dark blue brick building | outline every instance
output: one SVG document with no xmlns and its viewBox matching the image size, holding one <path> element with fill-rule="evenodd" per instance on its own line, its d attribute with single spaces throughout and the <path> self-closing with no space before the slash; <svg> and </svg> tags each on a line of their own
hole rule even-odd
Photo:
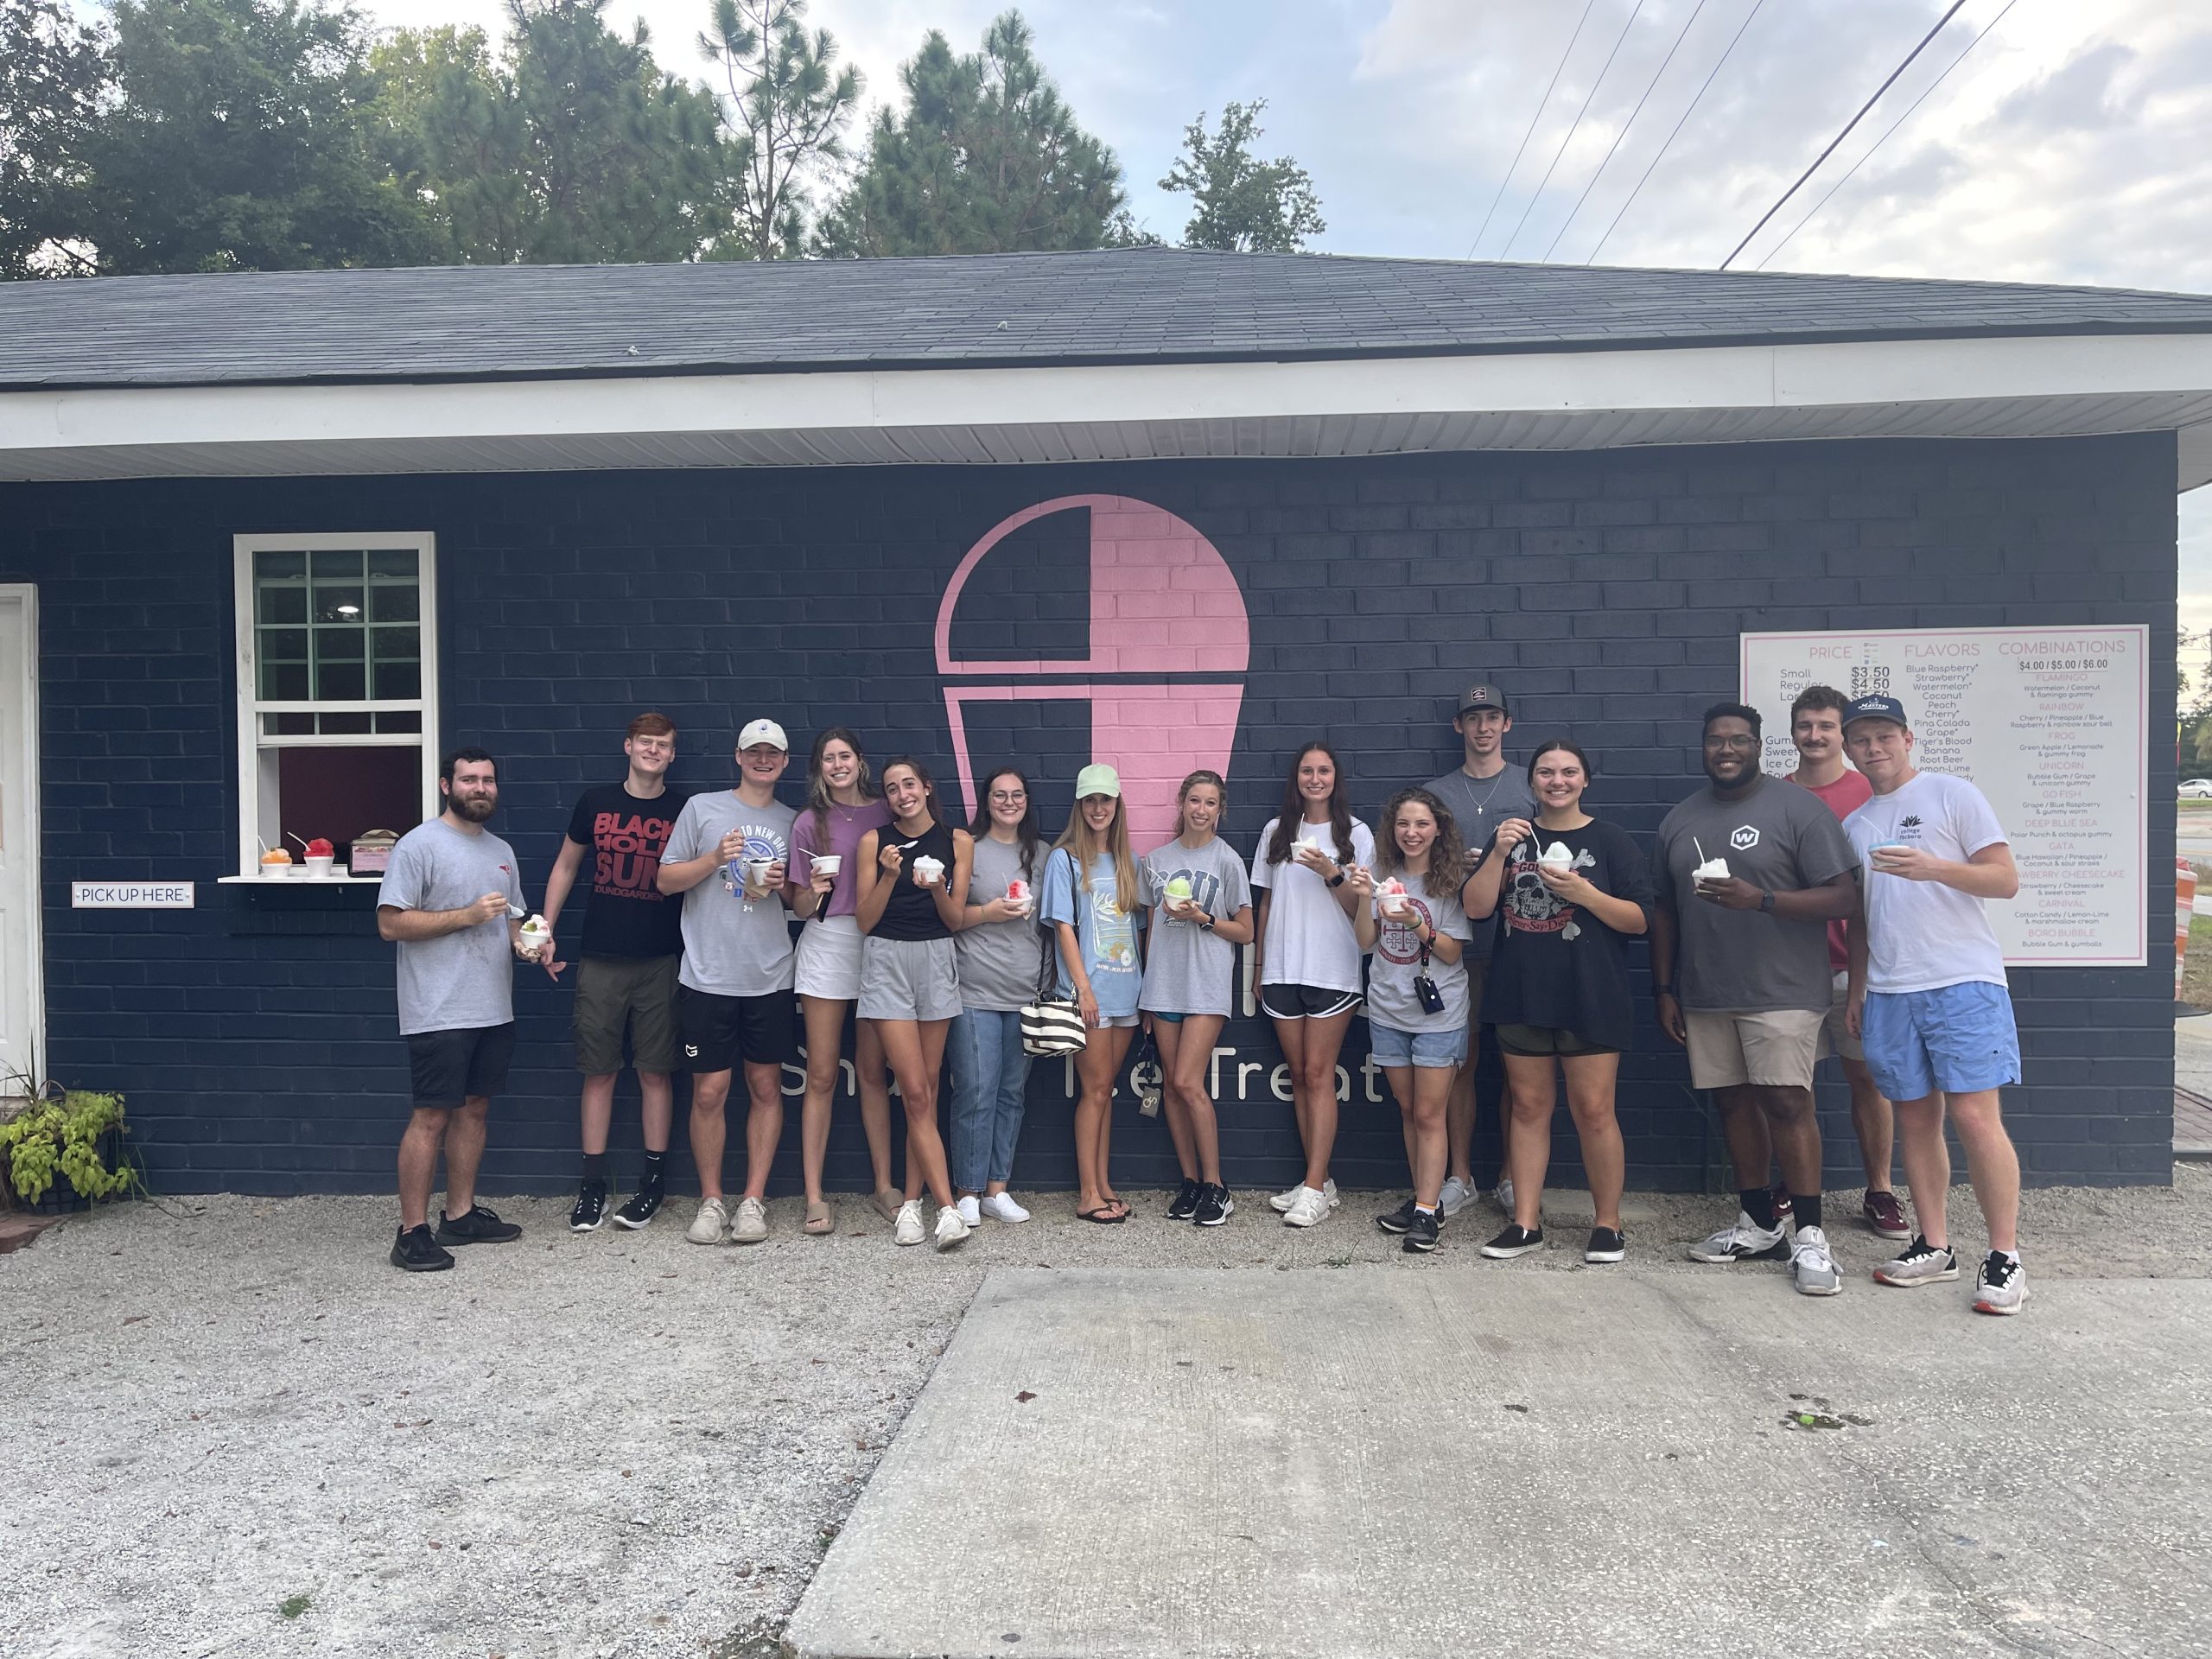
<svg viewBox="0 0 2212 1659">
<path fill-rule="evenodd" d="M 2193 427 L 2212 410 L 2211 301 L 2088 289 L 1138 252 L 837 266 L 327 273 L 19 285 L 0 294 L 0 588 L 25 620 L 11 715 L 35 733 L 35 800 L 11 807 L 6 861 L 32 902 L 0 906 L 11 1052 L 73 1084 L 122 1089 L 157 1190 L 385 1190 L 407 1088 L 373 885 L 251 880 L 257 836 L 406 828 L 423 810 L 425 754 L 480 741 L 502 760 L 504 833 L 539 893 L 576 791 L 619 775 L 624 721 L 654 707 L 680 724 L 682 788 L 725 787 L 735 728 L 768 713 L 803 747 L 822 724 L 856 725 L 878 756 L 917 752 L 957 795 L 962 761 L 1024 760 L 1058 823 L 1077 767 L 1109 742 L 1132 776 L 1179 777 L 1212 743 L 1228 763 L 1230 839 L 1249 850 L 1299 743 L 1322 734 L 1344 755 L 1362 815 L 1456 760 L 1450 715 L 1465 684 L 1494 678 L 1516 702 L 1509 755 L 1571 732 L 1598 762 L 1590 806 L 1644 837 L 1697 779 L 1698 712 L 1737 690 L 1739 635 L 1769 630 L 2148 625 L 2155 686 L 2174 683 L 2176 491 L 2212 466 Z M 2007 1110 L 2033 1182 L 2164 1182 L 2171 1165 L 2171 966 L 2015 970 L 2028 1077 Z M 520 1057 L 485 1166 L 486 1191 L 556 1190 L 573 1178 L 576 1124 L 563 988 L 519 976 Z M 1728 1185 L 1719 1136 L 1649 1015 L 1620 1090 L 1633 1186 Z M 1249 1185 L 1290 1176 L 1297 1145 L 1265 1022 L 1241 1018 L 1222 1039 L 1224 1152 Z M 1402 1179 L 1397 1117 L 1354 1023 L 1341 1179 Z M 1063 1076 L 1039 1065 L 1018 1185 L 1063 1186 L 1071 1173 Z M 73 882 L 192 880 L 191 910 L 74 909 Z M 1166 1132 L 1123 1105 L 1116 1166 L 1136 1185 L 1173 1174 Z M 2171 817 L 2153 810 L 2144 854 L 2150 935 L 2171 919 Z M 2153 701 L 2148 799 L 2172 798 L 2174 754 Z M 833 1143 L 833 1175 L 865 1178 L 849 1102 Z M 1033 507 L 1072 501 L 1008 530 L 946 601 L 970 550 Z M 1856 1183 L 1847 1119 L 1827 1116 L 1838 1184 Z"/>
</svg>

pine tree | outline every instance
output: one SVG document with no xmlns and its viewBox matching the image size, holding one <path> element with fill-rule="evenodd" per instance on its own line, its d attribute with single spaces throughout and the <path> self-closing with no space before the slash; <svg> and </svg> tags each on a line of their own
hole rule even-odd
<svg viewBox="0 0 2212 1659">
<path fill-rule="evenodd" d="M 825 168 L 844 160 L 843 136 L 862 90 L 857 70 L 831 71 L 837 46 L 827 30 L 805 31 L 805 0 L 715 0 L 712 29 L 698 37 L 702 51 L 722 71 L 729 93 L 722 106 L 734 185 L 735 229 L 715 243 L 715 257 L 763 259 L 799 257 L 813 204 L 813 181 Z"/>
<path fill-rule="evenodd" d="M 1185 150 L 1159 188 L 1192 194 L 1194 213 L 1185 232 L 1185 246 L 1217 251 L 1288 252 L 1302 250 L 1306 237 L 1326 232 L 1308 174 L 1287 156 L 1264 163 L 1251 156 L 1249 146 L 1262 134 L 1257 118 L 1267 104 L 1262 99 L 1249 105 L 1230 102 L 1224 106 L 1218 133 L 1207 133 L 1204 111 L 1185 130 Z"/>
<path fill-rule="evenodd" d="M 1092 248 L 1139 238 L 1129 225 L 1121 166 L 1110 148 L 1080 127 L 1034 54 L 1032 33 L 1018 11 L 1007 11 L 988 27 L 980 53 L 956 56 L 941 33 L 931 30 L 919 52 L 899 73 L 908 99 L 903 111 L 879 111 L 861 170 L 819 228 L 817 251 L 831 257 L 883 257 Z"/>
</svg>

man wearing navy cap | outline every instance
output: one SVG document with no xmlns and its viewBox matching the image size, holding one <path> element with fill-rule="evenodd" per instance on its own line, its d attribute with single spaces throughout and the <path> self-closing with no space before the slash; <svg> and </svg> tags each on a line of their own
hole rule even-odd
<svg viewBox="0 0 2212 1659">
<path fill-rule="evenodd" d="M 1845 744 L 1874 793 L 1843 825 L 1864 867 L 1863 912 L 1850 927 L 1847 1023 L 1862 1036 L 1868 1066 L 1882 1092 L 1894 1102 L 1898 1137 L 1918 1230 L 1906 1251 L 1873 1272 L 1878 1283 L 1904 1288 L 1957 1279 L 1957 1261 L 1948 1243 L 1945 1208 L 1951 1173 L 1943 1127 L 1947 1111 L 1967 1156 L 1969 1177 L 1986 1221 L 1991 1249 L 1978 1271 L 1974 1308 L 1986 1314 L 2017 1314 L 2028 1294 L 2016 1243 L 2020 1181 L 2018 1155 L 2000 1118 L 1999 1089 L 2022 1077 L 2018 1039 L 2001 949 L 1986 916 L 1986 900 L 2013 899 L 2020 883 L 2005 835 L 1982 792 L 1963 779 L 1916 770 L 1907 715 L 1897 699 L 1880 696 L 1856 698 L 1844 710 Z"/>
</svg>

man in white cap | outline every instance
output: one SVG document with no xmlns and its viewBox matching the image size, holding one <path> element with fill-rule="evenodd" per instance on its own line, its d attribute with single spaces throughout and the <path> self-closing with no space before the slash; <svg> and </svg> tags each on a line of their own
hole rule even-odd
<svg viewBox="0 0 2212 1659">
<path fill-rule="evenodd" d="M 1503 692 L 1492 683 L 1473 685 L 1462 698 L 1452 727 L 1463 743 L 1463 764 L 1425 785 L 1452 812 L 1470 855 L 1478 855 L 1489 848 L 1498 827 L 1511 817 L 1534 823 L 1538 809 L 1523 769 L 1507 764 L 1502 744 L 1513 724 Z M 1477 1109 L 1474 1076 L 1480 1053 L 1481 1008 L 1498 925 L 1495 918 L 1474 926 L 1474 937 L 1462 948 L 1470 991 L 1467 1056 L 1452 1084 L 1446 1107 L 1448 1175 L 1442 1190 L 1440 1212 L 1446 1219 L 1456 1215 L 1478 1194 L 1471 1165 L 1471 1144 Z M 1496 1197 L 1510 1219 L 1514 1207 L 1511 1181 L 1503 1172 L 1509 1166 L 1510 1113 L 1501 1106 L 1499 1116 L 1501 1174 Z"/>
<path fill-rule="evenodd" d="M 1868 1069 L 1892 1102 L 1917 1233 L 1904 1252 L 1873 1272 L 1878 1283 L 1904 1288 L 1956 1279 L 1958 1264 L 1948 1241 L 1946 1201 L 1952 1173 L 1943 1131 L 1947 1111 L 1967 1158 L 1968 1173 L 1986 1223 L 1990 1249 L 1977 1274 L 1974 1310 L 2000 1316 L 2018 1313 L 2028 1294 L 2017 1242 L 2020 1180 L 2018 1155 L 2000 1118 L 1999 1089 L 2022 1079 L 2018 1043 L 2001 949 L 1986 916 L 1986 900 L 2013 899 L 2020 883 L 2005 835 L 1984 795 L 1966 779 L 1916 770 L 1906 711 L 1895 697 L 1856 698 L 1844 710 L 1845 743 L 1873 794 L 1842 826 L 1864 866 L 1863 920 L 1850 926 L 1847 1020 L 1862 1036 Z"/>
<path fill-rule="evenodd" d="M 695 1243 L 756 1243 L 766 1237 L 766 1188 L 782 1127 L 781 1066 L 799 1065 L 793 948 L 787 923 L 789 849 L 796 810 L 775 799 L 774 788 L 788 765 L 788 740 L 780 725 L 763 717 L 744 726 L 736 746 L 741 781 L 734 790 L 697 795 L 687 802 L 666 844 L 656 880 L 662 893 L 684 894 L 677 1012 L 683 1060 L 693 1076 L 689 1137 L 701 1185 L 702 1201 L 686 1237 Z M 746 1184 L 734 1216 L 722 1192 L 721 1170 L 727 1134 L 724 1109 L 734 1065 L 742 1063 L 748 1097 Z"/>
</svg>

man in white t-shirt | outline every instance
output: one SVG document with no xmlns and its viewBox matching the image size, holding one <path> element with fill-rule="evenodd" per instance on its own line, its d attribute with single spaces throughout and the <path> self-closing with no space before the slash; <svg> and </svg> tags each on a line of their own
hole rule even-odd
<svg viewBox="0 0 2212 1659">
<path fill-rule="evenodd" d="M 2018 1037 L 2001 950 L 1986 915 L 1986 900 L 2013 899 L 2020 884 L 2005 835 L 1983 794 L 1964 779 L 1917 771 L 1912 761 L 1914 739 L 1901 702 L 1878 695 L 1854 699 L 1843 712 L 1846 746 L 1874 792 L 1843 824 L 1863 867 L 1863 912 L 1850 925 L 1847 1022 L 1861 1037 L 1873 1080 L 1891 1100 L 1918 1232 L 1904 1252 L 1874 1272 L 1878 1283 L 1907 1288 L 1958 1277 L 1944 1214 L 1951 1172 L 1943 1126 L 1947 1110 L 1967 1157 L 1969 1176 L 1987 1224 L 1990 1249 L 1977 1274 L 1974 1309 L 1992 1314 L 2017 1314 L 2028 1292 L 2016 1244 L 2020 1181 L 2018 1155 L 2000 1118 L 1999 1089 L 2021 1079 Z"/>
</svg>

